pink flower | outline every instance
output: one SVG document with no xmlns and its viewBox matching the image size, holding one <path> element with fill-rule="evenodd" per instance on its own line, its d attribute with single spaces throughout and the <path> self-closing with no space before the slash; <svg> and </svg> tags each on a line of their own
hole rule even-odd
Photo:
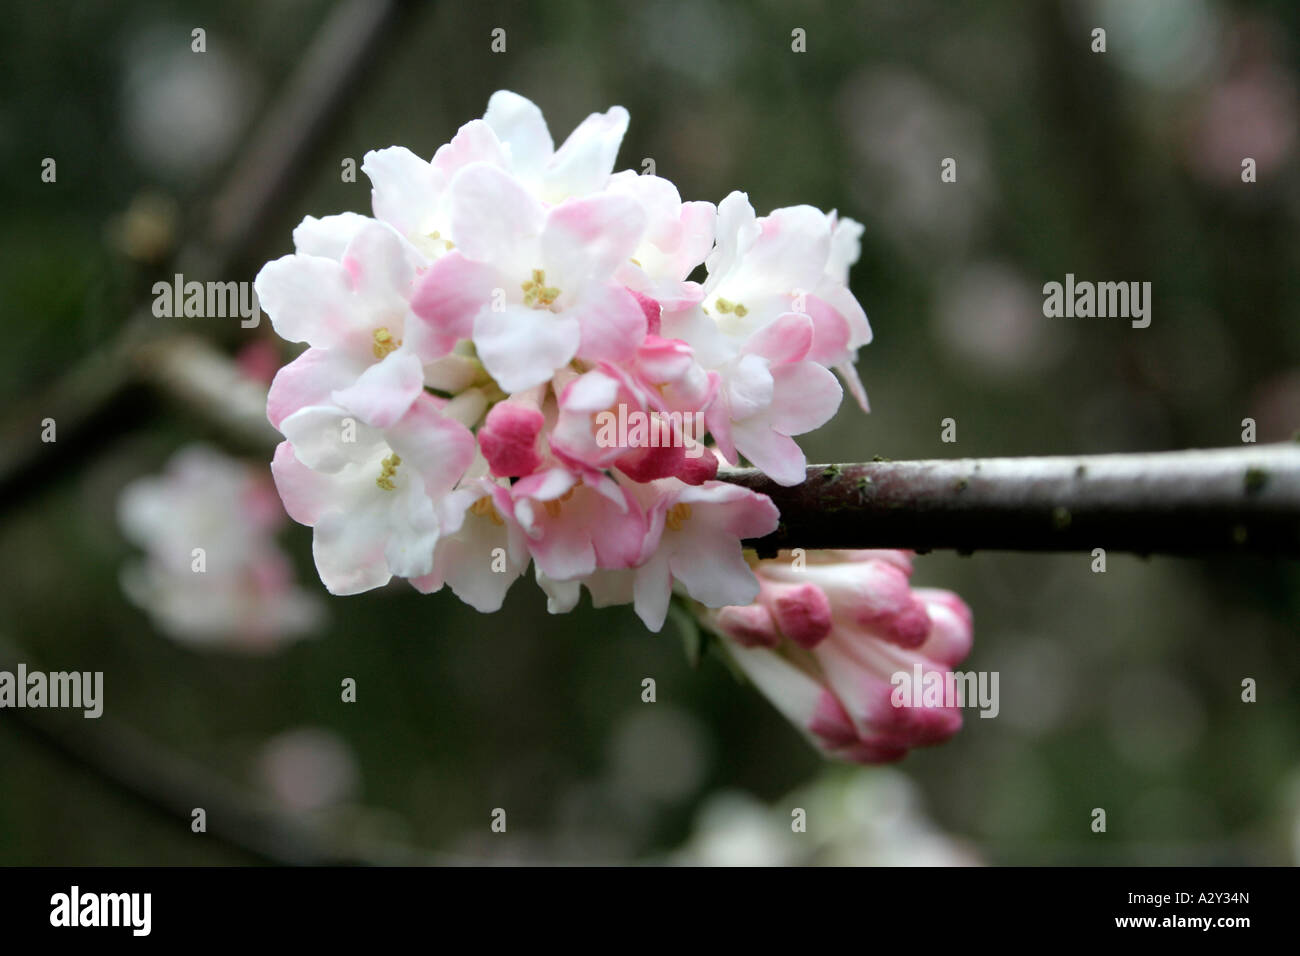
<svg viewBox="0 0 1300 956">
<path fill-rule="evenodd" d="M 617 106 L 605 114 L 591 114 L 556 151 L 544 119 L 535 104 L 507 90 L 492 95 L 484 118 L 466 123 L 428 162 L 400 145 L 366 153 L 361 167 L 372 182 L 372 207 L 376 218 L 391 225 L 431 261 L 454 249 L 449 185 L 458 171 L 474 163 L 485 163 L 509 173 L 540 200 L 551 203 L 600 191 L 608 181 L 628 119 L 626 111 Z"/>
<path fill-rule="evenodd" d="M 703 297 L 703 290 L 697 283 L 687 281 L 687 277 L 704 262 L 714 244 L 717 209 L 711 202 L 682 202 L 677 189 L 670 181 L 653 175 L 641 175 L 627 169 L 610 177 L 607 188 L 610 193 L 629 197 L 641 206 L 646 218 L 647 226 L 640 243 L 629 260 L 620 267 L 619 278 L 630 288 L 658 303 L 667 311 L 677 311 L 695 304 Z"/>
<path fill-rule="evenodd" d="M 968 607 L 952 592 L 910 588 L 911 557 L 902 551 L 858 551 L 854 552 L 808 552 L 806 566 L 801 566 L 789 555 L 757 563 L 759 593 L 755 603 L 701 612 L 706 625 L 726 638 L 728 651 L 752 680 L 820 749 L 835 757 L 861 763 L 879 763 L 901 758 L 910 748 L 944 742 L 961 728 L 961 712 L 949 702 L 927 702 L 918 694 L 910 706 L 898 706 L 898 689 L 914 682 L 915 674 L 944 674 L 970 652 L 973 621 Z"/>
<path fill-rule="evenodd" d="M 426 575 L 413 578 L 410 584 L 423 593 L 433 593 L 446 584 L 463 601 L 482 613 L 490 613 L 500 609 L 509 588 L 526 569 L 529 561 L 526 534 L 513 515 L 513 501 L 507 488 L 483 477 L 470 480 L 446 496 L 441 503 L 442 529 L 434 550 L 432 570 Z"/>
<path fill-rule="evenodd" d="M 765 536 L 775 530 L 780 516 L 769 497 L 725 482 L 709 481 L 694 487 L 671 478 L 633 487 L 645 506 L 649 525 L 633 577 L 634 607 L 646 626 L 656 631 L 663 626 L 674 583 L 701 605 L 714 608 L 750 602 L 758 594 L 758 584 L 743 555 L 741 540 Z"/>
<path fill-rule="evenodd" d="M 403 241 L 389 227 L 371 222 L 360 227 L 347 241 L 340 260 L 317 255 L 293 254 L 264 265 L 255 282 L 255 290 L 278 335 L 291 341 L 307 343 L 310 348 L 276 375 L 268 401 L 268 416 L 276 427 L 285 416 L 304 406 L 329 402 L 346 406 L 369 424 L 383 428 L 401 418 L 424 387 L 423 364 L 442 354 L 420 321 L 409 321 L 409 291 L 417 263 Z"/>
<path fill-rule="evenodd" d="M 321 579 L 333 593 L 357 593 L 403 576 L 424 593 L 447 587 L 477 609 L 495 610 L 530 563 L 553 611 L 570 609 L 585 586 L 596 604 L 632 603 L 649 627 L 660 628 L 674 593 L 716 609 L 725 626 L 750 645 L 828 654 L 840 632 L 880 634 L 909 651 L 931 628 L 925 607 L 887 562 L 860 581 L 755 578 L 741 543 L 773 531 L 779 516 L 768 497 L 715 480 L 719 462 L 746 459 L 783 485 L 803 480 L 806 460 L 794 438 L 827 422 L 843 399 L 833 368 L 860 394 L 851 363 L 871 332 L 846 283 L 862 227 L 808 206 L 785 207 L 759 219 L 743 193 L 732 193 L 720 204 L 686 201 L 668 179 L 612 170 L 629 118 L 621 106 L 589 115 L 557 149 L 538 107 L 515 93 L 493 94 L 483 118 L 466 124 L 427 160 L 398 145 L 367 153 L 361 169 L 371 178 L 373 218 L 352 213 L 303 220 L 294 232 L 295 253 L 264 266 L 256 289 L 277 333 L 308 348 L 276 374 L 268 399 L 268 418 L 285 436 L 272 468 L 289 514 L 314 528 L 313 549 Z M 961 644 L 961 614 L 936 598 L 946 652 Z M 703 286 L 689 278 L 702 263 L 709 274 Z"/>
<path fill-rule="evenodd" d="M 510 488 L 515 518 L 528 536 L 528 549 L 539 571 L 556 580 L 568 580 L 589 575 L 598 569 L 617 569 L 630 567 L 636 562 L 645 538 L 645 517 L 636 499 L 606 475 L 596 471 L 577 472 L 561 466 L 555 466 L 516 481 Z"/>
<path fill-rule="evenodd" d="M 695 484 L 716 474 L 716 460 L 703 446 L 703 412 L 696 414 L 670 411 L 662 395 L 654 388 L 641 384 L 635 375 L 604 362 L 599 367 L 567 382 L 559 393 L 558 414 L 550 435 L 550 449 L 563 461 L 575 466 L 599 469 L 615 468 L 637 481 L 644 482 L 667 477 L 678 477 Z"/>
<path fill-rule="evenodd" d="M 432 573 L 434 550 L 442 529 L 443 513 L 439 503 L 466 471 L 474 454 L 474 437 L 463 425 L 440 414 L 438 400 L 423 393 L 391 428 L 380 430 L 355 421 L 346 409 L 335 406 L 309 406 L 284 419 L 280 426 L 288 439 L 278 447 L 271 467 L 278 490 L 291 518 L 314 529 L 313 552 L 320 577 L 332 594 L 353 594 L 385 585 L 393 575 L 414 578 Z"/>
<path fill-rule="evenodd" d="M 477 434 L 480 450 L 490 466 L 492 474 L 499 477 L 522 477 L 533 473 L 541 467 L 540 438 L 546 423 L 535 394 L 521 393 L 493 406 Z"/>
<path fill-rule="evenodd" d="M 539 107 L 522 96 L 503 90 L 492 94 L 483 120 L 506 149 L 509 158 L 507 168 L 543 202 L 556 203 L 571 197 L 587 195 L 604 189 L 612 171 L 620 144 L 628 126 L 629 116 L 624 107 L 614 106 L 604 114 L 593 113 L 578 125 L 557 151 Z"/>
<path fill-rule="evenodd" d="M 635 250 L 644 226 L 644 214 L 633 201 L 607 193 L 568 201 L 547 209 L 511 176 L 488 164 L 475 163 L 460 171 L 451 184 L 451 230 L 457 248 L 434 264 L 420 281 L 411 306 L 447 351 L 456 340 L 471 338 L 486 369 L 507 393 L 542 385 L 575 357 L 589 361 L 630 359 L 646 334 L 646 316 L 639 302 L 626 288 L 612 280 L 615 271 Z"/>
</svg>

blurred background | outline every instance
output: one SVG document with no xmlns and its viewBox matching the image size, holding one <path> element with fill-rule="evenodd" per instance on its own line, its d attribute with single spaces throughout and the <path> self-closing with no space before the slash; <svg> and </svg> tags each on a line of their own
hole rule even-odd
<svg viewBox="0 0 1300 956">
<path fill-rule="evenodd" d="M 975 649 L 963 668 L 1001 673 L 1001 714 L 891 768 L 856 770 L 825 765 L 761 697 L 712 660 L 690 667 L 672 623 L 649 635 L 628 608 L 548 617 L 542 592 L 524 579 L 496 617 L 481 617 L 447 593 L 424 598 L 401 583 L 359 597 L 329 598 L 311 569 L 309 529 L 280 530 L 303 589 L 325 609 L 302 640 L 242 647 L 175 640 L 123 592 L 123 571 L 142 556 L 117 521 L 120 494 L 197 439 L 266 466 L 267 453 L 230 443 L 201 418 L 152 391 L 114 405 L 31 481 L 7 489 L 0 521 L 0 658 L 50 670 L 104 671 L 106 712 L 103 724 L 46 712 L 0 712 L 0 864 L 224 864 L 276 859 L 155 807 L 211 788 L 210 829 L 248 827 L 214 808 L 229 797 L 304 831 L 303 840 L 433 861 L 1292 864 L 1300 860 L 1300 575 L 1294 563 L 1247 558 L 1197 561 L 1110 556 L 1106 574 L 1092 574 L 1090 555 L 933 554 L 918 559 L 914 583 L 956 589 L 975 610 Z M 852 283 L 877 335 L 858 363 L 874 411 L 850 407 L 803 443 L 810 461 L 1108 452 L 1236 445 L 1250 416 L 1262 441 L 1289 440 L 1300 426 L 1300 183 L 1297 146 L 1300 7 L 1284 0 L 1026 2 L 643 0 L 526 2 L 421 3 L 377 50 L 283 202 L 227 270 L 197 279 L 251 281 L 261 263 L 292 250 L 290 231 L 303 215 L 369 210 L 368 180 L 342 181 L 344 160 L 396 143 L 428 156 L 504 87 L 538 102 L 558 143 L 586 114 L 622 103 L 633 117 L 618 167 L 640 169 L 646 157 L 691 200 L 745 190 L 759 213 L 798 202 L 838 209 L 867 225 Z M 0 327 L 0 425 L 6 447 L 32 439 L 46 386 L 105 357 L 158 278 L 171 280 L 170 254 L 211 221 L 213 196 L 333 7 L 327 0 L 5 3 L 0 36 Z M 1151 281 L 1153 322 L 1043 318 L 1041 286 L 1070 272 L 1082 279 Z M 145 318 L 146 333 L 194 332 L 264 371 L 270 326 L 241 331 L 234 320 Z M 809 840 L 791 842 L 790 808 L 809 809 Z M 107 751 L 127 787 L 92 766 Z M 957 183 L 940 183 L 939 163 L 957 159 Z M 508 833 L 489 831 L 494 808 L 508 811 Z M 939 441 L 945 417 L 957 420 L 957 444 Z M 641 702 L 643 678 L 657 680 L 657 703 Z M 1258 681 L 1258 702 L 1241 702 L 1244 678 Z M 344 678 L 356 680 L 357 703 L 339 701 Z M 1258 182 L 1242 183 L 1242 158 L 1255 159 Z M 1107 833 L 1090 830 L 1095 807 L 1107 809 Z M 41 181 L 43 158 L 57 159 L 57 181 Z M 1106 53 L 1091 52 L 1093 28 L 1106 29 Z M 807 53 L 791 52 L 793 29 L 806 31 Z M 506 30 L 506 53 L 490 50 L 494 28 Z M 192 51 L 192 29 L 206 30 L 206 52 Z"/>
</svg>

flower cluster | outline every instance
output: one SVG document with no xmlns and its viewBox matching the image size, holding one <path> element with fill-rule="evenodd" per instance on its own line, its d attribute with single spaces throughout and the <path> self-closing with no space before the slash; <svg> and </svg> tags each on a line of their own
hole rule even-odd
<svg viewBox="0 0 1300 956">
<path fill-rule="evenodd" d="M 915 683 L 915 675 L 945 674 L 966 657 L 972 646 L 972 615 L 966 604 L 952 591 L 911 588 L 912 560 L 906 551 L 811 551 L 798 560 L 788 553 L 756 564 L 760 592 L 757 600 L 749 605 L 699 611 L 707 628 L 727 639 L 725 648 L 749 679 L 826 755 L 862 764 L 900 760 L 911 748 L 945 742 L 961 728 L 962 712 L 948 700 L 929 701 L 921 693 L 898 693 Z"/>
<path fill-rule="evenodd" d="M 309 632 L 323 618 L 319 600 L 298 587 L 290 561 L 273 537 L 285 519 L 266 472 L 202 445 L 192 445 L 177 452 L 160 475 L 137 479 L 124 489 L 118 501 L 118 519 L 125 535 L 145 551 L 145 558 L 123 568 L 122 585 L 128 597 L 150 615 L 158 629 L 183 643 L 264 652 Z"/>
<path fill-rule="evenodd" d="M 872 338 L 866 316 L 846 285 L 862 229 L 856 222 L 803 205 L 757 217 L 745 194 L 734 192 L 717 204 L 685 201 L 668 179 L 612 169 L 629 117 L 621 106 L 587 117 L 557 149 L 537 106 L 503 90 L 428 161 L 399 146 L 367 153 L 362 168 L 372 183 L 372 217 L 350 213 L 304 220 L 294 232 L 295 253 L 267 264 L 256 278 L 256 294 L 279 336 L 308 348 L 278 373 L 269 392 L 268 417 L 284 437 L 271 467 L 288 514 L 314 529 L 313 552 L 322 581 L 334 594 L 362 593 L 400 576 L 425 593 L 447 586 L 479 611 L 494 611 L 530 562 L 554 613 L 572 608 L 585 584 L 597 604 L 631 603 L 650 629 L 661 628 L 674 588 L 710 608 L 745 605 L 761 593 L 740 542 L 775 530 L 778 512 L 768 497 L 716 479 L 718 463 L 746 460 L 783 485 L 803 481 L 806 461 L 793 437 L 819 427 L 835 413 L 843 395 L 836 371 L 865 410 L 867 400 L 853 369 L 857 349 Z M 610 421 L 636 422 L 610 439 Z"/>
</svg>

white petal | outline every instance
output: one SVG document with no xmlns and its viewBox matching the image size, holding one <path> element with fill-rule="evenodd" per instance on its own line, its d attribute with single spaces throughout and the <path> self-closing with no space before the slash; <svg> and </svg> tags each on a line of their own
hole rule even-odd
<svg viewBox="0 0 1300 956">
<path fill-rule="evenodd" d="M 292 233 L 297 253 L 341 260 L 347 245 L 359 230 L 372 221 L 369 217 L 350 212 L 318 218 L 307 215 Z"/>
<path fill-rule="evenodd" d="M 620 106 L 614 106 L 604 114 L 592 113 L 578 126 L 555 153 L 544 175 L 544 198 L 553 202 L 572 196 L 586 195 L 604 187 L 612 172 L 620 145 L 628 126 L 629 118 L 627 110 Z"/>
<path fill-rule="evenodd" d="M 313 555 L 322 581 L 330 592 L 337 595 L 356 594 L 382 586 L 392 578 L 384 552 L 386 540 L 386 523 L 384 510 L 378 501 L 368 507 L 330 512 L 316 524 L 313 539 Z"/>
<path fill-rule="evenodd" d="M 352 417 L 344 409 L 330 405 L 306 407 L 286 417 L 281 423 L 281 431 L 292 445 L 298 460 L 311 469 L 327 473 L 337 473 L 350 464 L 358 464 L 369 461 L 382 443 L 376 433 Z"/>
<path fill-rule="evenodd" d="M 511 393 L 539 385 L 551 378 L 556 370 L 568 364 L 577 352 L 581 333 L 579 323 L 574 319 L 546 311 L 514 306 L 499 312 L 484 309 L 474 320 L 474 341 L 480 358 L 489 372 L 506 392 Z"/>
<path fill-rule="evenodd" d="M 553 142 L 540 109 L 529 100 L 513 92 L 502 90 L 492 94 L 483 119 L 501 141 L 509 147 L 513 169 L 521 176 L 538 176 L 554 152 Z"/>
<path fill-rule="evenodd" d="M 518 180 L 497 168 L 484 163 L 475 163 L 462 169 L 453 179 L 450 199 L 452 237 L 459 251 L 468 258 L 477 262 L 490 263 L 505 272 L 522 271 L 532 264 L 524 262 L 544 223 L 544 212 L 540 203 Z"/>
<path fill-rule="evenodd" d="M 268 315 L 277 334 L 288 341 L 304 342 L 315 348 L 328 348 L 341 344 L 363 324 L 363 318 L 356 314 L 349 275 L 338 261 L 318 256 L 289 255 L 265 264 L 255 279 L 254 287 L 261 309 Z"/>
<path fill-rule="evenodd" d="M 425 227 L 436 211 L 444 183 L 428 161 L 424 160 L 405 147 L 395 146 L 366 153 L 361 167 L 372 182 L 372 205 L 376 217 L 389 223 L 407 235 L 423 235 Z"/>
</svg>

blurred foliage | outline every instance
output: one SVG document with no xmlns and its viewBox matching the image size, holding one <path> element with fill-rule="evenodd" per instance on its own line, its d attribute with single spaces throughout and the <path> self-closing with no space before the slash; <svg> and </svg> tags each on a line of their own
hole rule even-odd
<svg viewBox="0 0 1300 956">
<path fill-rule="evenodd" d="M 621 102 L 633 116 L 619 165 L 638 169 L 646 156 L 689 198 L 715 200 L 740 187 L 760 212 L 798 202 L 838 209 L 868 225 L 852 284 L 877 333 L 858 365 L 874 404 L 869 418 L 850 407 L 804 444 L 811 460 L 1066 453 L 1235 445 L 1245 416 L 1259 420 L 1261 441 L 1287 439 L 1300 424 L 1300 202 L 1296 141 L 1300 8 L 1288 2 L 819 2 L 432 2 L 375 65 L 354 111 L 312 170 L 306 198 L 267 235 L 245 274 L 202 278 L 251 279 L 260 261 L 286 253 L 301 215 L 368 209 L 368 184 L 340 182 L 341 160 L 398 142 L 428 156 L 503 87 L 535 99 L 559 140 L 586 114 Z M 447 594 L 423 598 L 401 584 L 357 598 L 332 599 L 329 631 L 264 660 L 196 653 L 161 638 L 121 596 L 116 574 L 131 552 L 115 528 L 116 494 L 204 429 L 171 413 L 71 475 L 57 477 L 0 526 L 0 631 L 46 669 L 104 670 L 109 713 L 236 781 L 257 787 L 256 756 L 268 737 L 300 725 L 330 728 L 354 750 L 362 779 L 354 805 L 333 809 L 333 826 L 428 848 L 488 857 L 608 861 L 662 853 L 681 842 L 707 795 L 726 787 L 773 799 L 813 780 L 824 766 L 763 700 L 710 660 L 690 670 L 672 626 L 648 636 L 628 609 L 548 617 L 541 593 L 525 579 L 497 617 L 482 618 Z M 1106 574 L 1092 574 L 1088 555 L 923 557 L 915 580 L 958 590 L 975 609 L 976 647 L 965 668 L 1001 672 L 1001 716 L 969 721 L 955 742 L 904 762 L 937 822 L 992 862 L 1291 862 L 1300 802 L 1297 566 L 1259 560 L 1174 561 L 1111 556 Z M 190 211 L 181 230 L 200 222 L 225 161 L 299 57 L 328 8 L 318 0 L 73 3 L 63 1 L 0 8 L 0 168 L 5 186 L 0 243 L 0 320 L 11 337 L 0 355 L 0 389 L 17 399 L 107 343 L 157 275 L 123 255 L 115 222 L 140 194 L 155 190 Z M 0 863 L 244 863 L 244 857 L 142 808 L 41 748 L 0 713 Z M 1067 274 L 1154 283 L 1153 325 L 1136 331 L 1123 320 L 1042 318 L 1040 286 Z M 309 531 L 285 535 L 311 583 Z M 1259 155 L 1259 182 L 1240 183 L 1239 156 Z M 488 833 L 492 808 L 508 809 L 509 835 Z M 940 418 L 957 419 L 958 445 L 940 444 Z M 1108 27 L 1108 53 L 1089 52 L 1089 31 Z M 958 183 L 939 183 L 939 161 L 958 159 Z M 1242 678 L 1259 680 L 1259 703 L 1240 702 Z M 358 703 L 339 703 L 342 678 L 358 680 Z M 1108 809 L 1108 833 L 1090 832 L 1091 808 Z M 207 29 L 207 54 L 189 52 L 192 27 Z M 490 53 L 490 30 L 507 29 L 508 53 Z M 57 158 L 58 183 L 41 183 L 40 161 Z M 808 53 L 791 53 L 792 28 L 807 30 Z M 639 700 L 645 676 L 657 679 L 658 703 Z"/>
</svg>

